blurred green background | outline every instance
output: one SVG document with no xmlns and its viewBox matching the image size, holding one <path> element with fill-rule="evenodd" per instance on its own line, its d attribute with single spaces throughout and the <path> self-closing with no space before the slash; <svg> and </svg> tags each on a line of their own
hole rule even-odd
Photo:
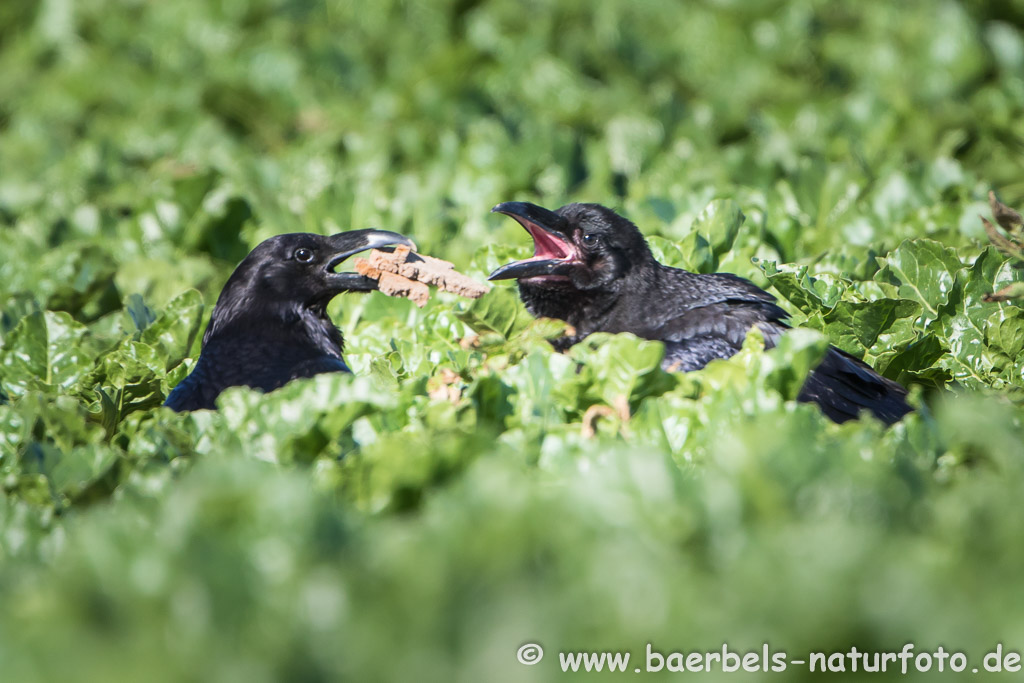
<svg viewBox="0 0 1024 683">
<path fill-rule="evenodd" d="M 991 188 L 1011 207 L 1024 204 L 1024 1 L 876 3 L 756 0 L 673 2 L 188 0 L 3 0 L 0 12 L 0 662 L 3 681 L 559 681 L 558 650 L 629 650 L 640 664 L 647 641 L 660 651 L 785 649 L 795 660 L 810 651 L 962 649 L 975 667 L 994 645 L 1024 652 L 1024 518 L 1019 511 L 1024 474 L 1024 314 L 1016 303 L 984 303 L 983 295 L 1022 278 L 1021 263 L 989 247 L 981 222 Z M 520 227 L 487 211 L 511 198 L 552 206 L 590 200 L 617 207 L 640 225 L 663 261 L 697 270 L 731 270 L 771 287 L 806 331 L 765 355 L 753 336 L 739 357 L 681 378 L 659 371 L 660 345 L 606 336 L 559 356 L 545 342 L 560 326 L 530 320 L 507 285 L 473 304 L 438 295 L 424 310 L 378 295 L 340 297 L 332 306 L 357 375 L 301 381 L 267 397 L 239 389 L 225 394 L 219 412 L 175 416 L 158 405 L 195 362 L 203 323 L 232 267 L 258 242 L 275 233 L 381 227 L 399 231 L 476 277 L 530 247 Z M 911 386 L 919 411 L 888 431 L 869 419 L 837 427 L 792 398 L 828 339 Z M 518 664 L 515 650 L 528 641 L 543 644 L 548 655 L 535 667 Z M 633 674 L 617 677 L 755 679 L 773 674 Z M 804 667 L 791 667 L 785 680 L 819 680 Z"/>
</svg>

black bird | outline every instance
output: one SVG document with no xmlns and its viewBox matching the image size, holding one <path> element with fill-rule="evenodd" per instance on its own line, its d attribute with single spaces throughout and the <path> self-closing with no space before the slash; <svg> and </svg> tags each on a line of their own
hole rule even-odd
<svg viewBox="0 0 1024 683">
<path fill-rule="evenodd" d="M 702 368 L 713 359 L 728 358 L 740 350 L 748 330 L 756 324 L 770 348 L 787 329 L 785 311 L 776 304 L 773 296 L 749 281 L 728 273 L 699 274 L 663 265 L 654 258 L 641 232 L 633 223 L 608 208 L 595 204 L 568 204 L 554 212 L 526 202 L 506 202 L 491 210 L 514 218 L 534 237 L 534 257 L 502 266 L 489 275 L 491 280 L 517 279 L 522 300 L 533 315 L 561 319 L 573 326 L 577 333 L 555 345 L 561 351 L 594 332 L 629 332 L 643 338 L 665 342 L 666 351 L 662 366 L 669 371 L 690 371 Z M 867 409 L 884 422 L 892 424 L 911 410 L 905 399 L 907 391 L 898 383 L 879 375 L 863 362 L 833 346 L 806 380 L 798 399 L 817 403 L 828 417 L 837 422 L 851 420 Z"/>
<path fill-rule="evenodd" d="M 222 290 L 204 335 L 200 357 L 193 371 L 171 391 L 164 404 L 177 411 L 215 408 L 215 398 L 227 387 L 243 385 L 269 392 L 292 380 L 322 373 L 350 371 L 342 359 L 343 337 L 326 313 L 328 302 L 344 291 L 369 291 L 377 289 L 378 282 L 353 272 L 334 272 L 335 267 L 350 256 L 364 250 L 398 244 L 414 246 L 410 240 L 400 234 L 378 230 L 356 230 L 328 236 L 306 233 L 276 235 L 258 245 L 237 267 Z"/>
</svg>

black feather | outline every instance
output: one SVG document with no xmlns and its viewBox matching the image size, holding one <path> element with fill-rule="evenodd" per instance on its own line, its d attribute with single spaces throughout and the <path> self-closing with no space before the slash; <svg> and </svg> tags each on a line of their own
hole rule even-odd
<svg viewBox="0 0 1024 683">
<path fill-rule="evenodd" d="M 326 307 L 332 298 L 343 291 L 368 291 L 376 288 L 377 282 L 354 273 L 334 272 L 335 266 L 350 255 L 365 249 L 393 244 L 412 244 L 409 240 L 395 233 L 375 230 L 357 230 L 328 237 L 305 233 L 279 235 L 260 244 L 240 263 L 221 292 L 204 335 L 200 357 L 192 373 L 173 389 L 163 404 L 177 411 L 215 408 L 216 397 L 229 386 L 246 386 L 269 392 L 292 380 L 327 372 L 349 372 L 342 357 L 344 343 L 341 333 L 327 316 Z"/>
<path fill-rule="evenodd" d="M 571 204 L 552 212 L 523 202 L 497 205 L 494 210 L 514 217 L 532 234 L 536 245 L 534 258 L 497 269 L 491 279 L 517 278 L 521 297 L 532 315 L 563 319 L 576 328 L 575 342 L 594 332 L 629 332 L 644 338 L 663 341 L 667 347 L 663 366 L 669 370 L 689 371 L 699 369 L 714 359 L 730 357 L 740 350 L 749 328 L 758 326 L 770 348 L 787 329 L 785 312 L 775 302 L 774 297 L 751 282 L 731 274 L 698 274 L 657 263 L 636 226 L 610 209 L 597 204 Z M 905 399 L 907 391 L 899 384 L 881 376 L 857 358 L 831 347 L 819 365 L 810 373 L 798 399 L 819 404 L 826 415 L 839 423 L 857 417 L 864 410 L 891 424 L 911 410 Z"/>
</svg>

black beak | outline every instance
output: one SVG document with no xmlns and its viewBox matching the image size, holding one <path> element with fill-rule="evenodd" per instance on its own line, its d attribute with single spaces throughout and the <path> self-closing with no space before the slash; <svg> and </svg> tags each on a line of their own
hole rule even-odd
<svg viewBox="0 0 1024 683">
<path fill-rule="evenodd" d="M 525 202 L 505 202 L 494 207 L 492 211 L 510 216 L 519 222 L 533 237 L 535 246 L 534 257 L 504 265 L 490 274 L 488 280 L 521 279 L 539 276 L 566 276 L 577 261 L 577 250 L 563 231 L 566 222 L 561 216 L 545 208 Z"/>
<path fill-rule="evenodd" d="M 416 246 L 411 240 L 401 234 L 389 231 L 372 229 L 364 229 L 335 234 L 327 239 L 333 252 L 325 267 L 334 290 L 338 292 L 347 291 L 372 291 L 378 289 L 378 281 L 354 272 L 334 272 L 334 268 L 349 257 L 366 250 L 399 245 L 405 245 L 415 250 Z"/>
</svg>

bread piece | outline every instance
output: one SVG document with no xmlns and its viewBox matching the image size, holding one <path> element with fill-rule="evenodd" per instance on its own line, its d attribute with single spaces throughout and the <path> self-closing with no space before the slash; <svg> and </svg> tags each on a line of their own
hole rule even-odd
<svg viewBox="0 0 1024 683">
<path fill-rule="evenodd" d="M 452 263 L 432 257 L 411 252 L 409 246 L 396 246 L 393 251 L 372 250 L 367 257 L 355 260 L 355 270 L 368 278 L 380 280 L 380 291 L 390 296 L 403 296 L 412 300 L 420 307 L 424 306 L 429 296 L 428 285 L 469 298 L 479 298 L 488 291 L 488 287 L 455 270 Z"/>
</svg>

